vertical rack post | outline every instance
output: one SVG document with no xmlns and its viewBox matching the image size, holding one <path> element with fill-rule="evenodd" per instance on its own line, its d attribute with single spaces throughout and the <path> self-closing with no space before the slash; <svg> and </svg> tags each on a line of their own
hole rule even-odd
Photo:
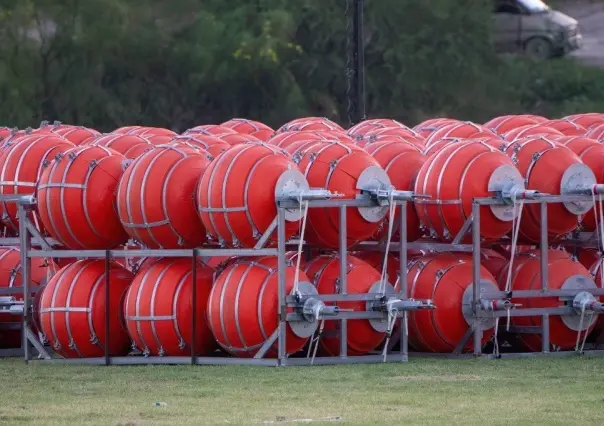
<svg viewBox="0 0 604 426">
<path fill-rule="evenodd" d="M 473 350 L 474 356 L 480 356 L 482 353 L 482 330 L 480 324 L 480 320 L 478 317 L 478 310 L 480 293 L 480 289 L 479 285 L 480 281 L 480 271 L 481 267 L 480 258 L 481 254 L 480 227 L 480 205 L 475 200 L 472 205 L 472 214 L 473 218 L 472 223 L 472 244 L 473 248 L 472 265 L 472 271 L 473 277 L 472 281 L 473 309 L 474 319 L 473 323 L 474 327 L 473 334 Z"/>
<path fill-rule="evenodd" d="M 339 232 L 339 255 L 340 269 L 339 274 L 340 288 L 339 294 L 346 295 L 347 293 L 347 227 L 346 206 L 342 205 L 339 209 L 339 223 L 340 227 Z M 347 358 L 347 319 L 340 319 L 340 358 Z"/>
<path fill-rule="evenodd" d="M 19 226 L 20 260 L 21 264 L 22 274 L 23 298 L 24 303 L 23 307 L 22 330 L 22 341 L 24 360 L 27 363 L 31 358 L 31 346 L 28 337 L 28 332 L 31 322 L 31 313 L 30 306 L 32 301 L 30 288 L 31 272 L 31 258 L 28 256 L 31 249 L 31 240 L 27 225 L 28 218 L 25 206 L 20 202 L 17 203 Z"/>
<path fill-rule="evenodd" d="M 403 201 L 400 206 L 399 240 L 399 277 L 400 281 L 399 288 L 399 298 L 403 300 L 408 298 L 407 265 L 407 221 L 407 201 Z M 404 312 L 400 322 L 400 349 L 399 349 L 401 360 L 407 360 L 408 354 L 407 312 Z"/>
<path fill-rule="evenodd" d="M 540 263 L 541 285 L 542 291 L 547 291 L 549 286 L 548 265 L 549 267 L 548 254 L 548 221 L 547 202 L 540 202 L 540 214 L 541 218 L 540 229 Z M 542 341 L 542 352 L 547 354 L 550 350 L 550 340 L 549 315 L 545 313 L 542 317 L 541 333 Z"/>
<path fill-rule="evenodd" d="M 191 295 L 192 299 L 191 332 L 191 350 L 190 354 L 191 360 L 191 365 L 196 365 L 196 352 L 197 344 L 196 340 L 197 328 L 197 250 L 193 248 L 192 253 L 192 286 Z"/>
<path fill-rule="evenodd" d="M 105 334 L 104 357 L 104 361 L 106 366 L 110 366 L 110 316 L 111 312 L 110 310 L 111 306 L 110 299 L 110 251 L 106 249 L 104 263 L 105 271 L 105 307 L 104 318 Z"/>
<path fill-rule="evenodd" d="M 286 248 L 285 217 L 285 211 L 282 207 L 278 205 L 278 222 L 277 226 L 278 240 L 278 293 L 279 315 L 278 350 L 278 365 L 281 366 L 286 364 L 286 318 L 287 314 L 286 293 L 286 269 L 285 252 Z"/>
</svg>

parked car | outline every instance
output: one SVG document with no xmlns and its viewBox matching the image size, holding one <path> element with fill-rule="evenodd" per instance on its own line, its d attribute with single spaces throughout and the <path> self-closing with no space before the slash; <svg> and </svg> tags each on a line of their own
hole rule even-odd
<svg viewBox="0 0 604 426">
<path fill-rule="evenodd" d="M 494 41 L 497 52 L 508 53 L 522 52 L 535 59 L 545 59 L 563 56 L 581 47 L 582 39 L 577 20 L 551 8 L 541 0 L 495 0 L 494 16 L 495 20 Z"/>
</svg>

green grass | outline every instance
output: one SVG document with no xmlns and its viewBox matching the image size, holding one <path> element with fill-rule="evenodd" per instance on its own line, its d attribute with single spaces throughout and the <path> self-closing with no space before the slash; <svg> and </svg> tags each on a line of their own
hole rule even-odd
<svg viewBox="0 0 604 426">
<path fill-rule="evenodd" d="M 133 367 L 26 365 L 17 360 L 0 360 L 0 423 L 89 424 L 248 424 L 341 416 L 344 424 L 515 424 L 545 424 L 549 425 L 600 424 L 604 415 L 604 359 L 588 358 L 554 359 L 535 359 L 489 361 L 483 360 L 445 360 L 415 359 L 405 364 L 293 368 L 157 366 Z M 167 406 L 155 407 L 154 402 L 167 402 Z"/>
</svg>

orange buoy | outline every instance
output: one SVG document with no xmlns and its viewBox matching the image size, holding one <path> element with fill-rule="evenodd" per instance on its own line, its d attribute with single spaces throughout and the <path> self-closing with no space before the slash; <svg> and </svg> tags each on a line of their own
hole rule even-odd
<svg viewBox="0 0 604 426">
<path fill-rule="evenodd" d="M 378 135 L 372 135 L 368 138 L 362 140 L 356 141 L 356 145 L 364 148 L 374 143 L 397 142 L 407 143 L 411 144 L 415 146 L 421 150 L 425 150 L 425 139 L 419 135 L 403 137 L 386 134 L 382 134 Z M 389 132 L 397 129 L 385 129 L 385 131 L 380 133 L 387 133 L 386 130 Z"/>
<path fill-rule="evenodd" d="M 424 164 L 427 159 L 418 148 L 413 145 L 399 142 L 372 143 L 364 149 L 377 160 L 380 165 L 387 173 L 391 183 L 397 190 L 413 191 L 414 183 L 420 168 Z M 422 233 L 418 216 L 412 204 L 409 203 L 406 210 L 407 218 L 407 241 L 414 241 L 421 237 Z M 388 218 L 380 224 L 380 228 L 375 236 L 376 239 L 381 239 L 387 235 L 388 225 Z M 393 225 L 394 236 L 398 235 L 401 208 L 397 207 L 395 215 L 395 221 Z"/>
<path fill-rule="evenodd" d="M 532 117 L 527 115 L 507 115 L 503 116 L 497 117 L 489 121 L 482 126 L 493 131 L 500 135 L 502 135 L 510 131 L 520 127 L 534 125 L 539 123 L 539 121 Z"/>
<path fill-rule="evenodd" d="M 275 146 L 263 143 L 250 143 L 234 146 L 212 162 L 202 176 L 197 191 L 197 202 L 201 220 L 210 235 L 217 239 L 220 244 L 230 247 L 244 247 L 253 248 L 268 229 L 277 215 L 276 196 L 286 189 L 308 188 L 305 178 L 288 156 Z M 291 237 L 299 228 L 300 211 L 291 211 L 286 214 L 286 238 Z M 276 229 L 267 240 L 268 245 L 276 243 Z"/>
<path fill-rule="evenodd" d="M 118 134 L 109 134 L 97 138 L 87 143 L 88 146 L 96 146 L 109 148 L 121 154 L 128 159 L 135 159 L 154 146 L 154 145 L 144 138 L 138 135 Z"/>
<path fill-rule="evenodd" d="M 45 163 L 49 162 L 58 154 L 73 148 L 73 144 L 57 136 L 40 135 L 27 140 L 23 140 L 7 148 L 0 158 L 0 195 L 20 194 L 27 195 L 33 195 L 40 175 Z M 13 232 L 18 231 L 17 204 L 3 201 L 0 204 L 0 211 L 3 223 Z M 43 227 L 38 230 L 43 231 Z"/>
<path fill-rule="evenodd" d="M 194 340 L 196 354 L 209 354 L 217 347 L 206 321 L 206 308 L 213 281 L 213 269 L 198 261 L 196 268 L 196 280 L 193 284 L 193 268 L 191 258 L 165 258 L 157 260 L 143 270 L 139 270 L 127 292 L 124 301 L 125 318 L 128 332 L 134 343 L 145 355 L 164 356 L 180 356 L 190 354 L 193 341 L 193 285 L 195 285 L 195 316 L 196 323 Z"/>
<path fill-rule="evenodd" d="M 548 250 L 548 290 L 578 290 L 596 288 L 589 271 L 579 263 L 571 259 L 566 253 L 560 251 Z M 567 316 L 553 315 L 549 316 L 550 334 L 550 342 L 553 347 L 562 350 L 568 350 L 575 346 L 578 333 L 588 332 L 593 329 L 598 316 L 587 313 L 581 322 L 581 315 L 571 315 Z M 512 279 L 512 291 L 531 290 L 541 290 L 540 252 L 537 250 L 530 253 L 520 254 L 515 258 Z M 556 307 L 565 305 L 558 297 L 528 298 L 512 298 L 512 302 L 521 304 L 523 309 Z M 528 349 L 532 351 L 541 351 L 542 347 L 541 335 L 523 333 L 519 335 L 520 342 Z M 542 316 L 511 317 L 512 325 L 522 327 L 540 327 L 542 322 Z M 506 282 L 499 281 L 502 289 Z"/>
<path fill-rule="evenodd" d="M 435 131 L 442 127 L 455 123 L 462 123 L 458 120 L 449 118 L 436 118 L 432 119 L 428 119 L 412 128 L 416 132 L 422 137 L 427 138 Z"/>
<path fill-rule="evenodd" d="M 253 357 L 278 328 L 279 307 L 278 298 L 278 262 L 276 257 L 263 257 L 252 259 L 239 259 L 232 262 L 217 278 L 208 299 L 207 310 L 208 323 L 213 334 L 220 347 L 232 355 L 239 357 Z M 296 326 L 296 323 L 288 322 L 286 326 L 286 354 L 293 355 L 303 349 L 314 329 L 309 330 Z M 286 294 L 290 294 L 294 286 L 295 267 L 288 265 L 285 270 Z M 277 353 L 277 342 L 275 342 L 267 353 L 267 357 L 275 357 Z M 299 271 L 300 284 L 310 281 L 304 272 Z"/>
<path fill-rule="evenodd" d="M 268 141 L 272 137 L 275 132 L 272 128 L 265 124 L 261 122 L 247 119 L 238 118 L 234 118 L 221 124 L 221 126 L 230 128 L 235 131 L 242 134 L 247 134 L 253 136 L 258 139 L 264 141 Z"/>
<path fill-rule="evenodd" d="M 215 158 L 223 152 L 229 149 L 231 145 L 218 137 L 201 134 L 190 134 L 192 135 L 178 136 L 172 139 L 172 142 L 180 143 L 184 143 L 197 150 L 201 150 L 206 151 Z"/>
<path fill-rule="evenodd" d="M 36 196 L 38 203 L 37 207 L 41 222 L 50 235 L 64 246 L 71 249 L 112 249 L 126 242 L 128 237 L 120 222 L 115 205 L 115 192 L 120 178 L 123 172 L 123 165 L 127 158 L 108 148 L 97 146 L 88 147 L 84 146 L 71 149 L 57 155 L 54 161 L 44 169 L 38 181 Z"/>
<path fill-rule="evenodd" d="M 492 249 L 484 248 L 481 251 L 481 265 L 489 271 L 493 277 L 499 277 L 502 272 L 506 266 L 509 262 L 509 254 L 507 257 L 500 252 Z"/>
<path fill-rule="evenodd" d="M 55 133 L 69 141 L 75 145 L 79 145 L 102 135 L 96 130 L 80 126 L 63 126 L 58 129 L 53 131 Z"/>
<path fill-rule="evenodd" d="M 136 130 L 143 129 L 143 126 L 125 126 L 116 129 L 112 132 L 110 133 L 115 134 L 127 134 L 132 131 Z"/>
<path fill-rule="evenodd" d="M 602 123 L 596 126 L 591 127 L 589 131 L 586 133 L 586 137 L 588 137 L 597 140 L 602 143 L 604 143 L 604 120 Z"/>
<path fill-rule="evenodd" d="M 336 130 L 331 131 L 320 131 L 315 133 L 324 140 L 337 140 L 345 144 L 353 144 L 356 142 L 352 138 L 342 131 Z"/>
<path fill-rule="evenodd" d="M 556 138 L 556 142 L 564 145 L 571 150 L 580 158 L 582 162 L 590 168 L 594 174 L 597 183 L 604 183 L 604 145 L 595 140 L 580 136 L 565 136 Z M 581 221 L 582 226 L 586 231 L 593 232 L 596 228 L 596 220 L 594 214 L 594 210 L 599 211 L 597 202 L 593 209 L 592 209 L 582 216 Z"/>
<path fill-rule="evenodd" d="M 428 200 L 416 200 L 415 205 L 420 221 L 433 236 L 445 240 L 451 240 L 458 234 L 467 219 L 471 216 L 473 199 L 492 196 L 494 191 L 501 191 L 509 186 L 522 186 L 522 177 L 511 160 L 505 154 L 489 145 L 482 142 L 465 141 L 448 145 L 428 159 L 421 168 L 415 181 L 415 194 L 430 196 Z M 512 230 L 512 220 L 517 215 L 512 206 L 491 205 L 480 207 L 480 234 L 488 240 L 499 239 Z"/>
<path fill-rule="evenodd" d="M 296 142 L 303 141 L 320 141 L 325 139 L 319 132 L 303 131 L 305 132 L 287 131 L 285 132 L 279 133 L 272 137 L 267 143 L 274 145 L 281 148 L 286 148 L 290 145 Z"/>
<path fill-rule="evenodd" d="M 392 127 L 390 128 L 383 128 L 369 131 L 363 135 L 359 135 L 355 136 L 356 144 L 360 146 L 365 146 L 376 141 L 378 138 L 387 136 L 400 138 L 402 140 L 421 140 L 422 144 L 426 141 L 418 135 L 413 131 L 407 128 L 397 127 Z"/>
<path fill-rule="evenodd" d="M 354 199 L 364 190 L 376 189 L 381 185 L 385 187 L 390 186 L 390 180 L 387 173 L 380 167 L 379 163 L 364 150 L 354 145 L 344 144 L 337 142 L 323 141 L 314 144 L 297 153 L 296 161 L 306 177 L 310 186 L 317 188 L 325 188 L 334 193 L 342 194 L 341 199 Z M 306 232 L 307 239 L 310 244 L 322 247 L 335 248 L 339 246 L 339 208 L 313 208 L 308 210 L 308 222 Z M 349 246 L 368 239 L 375 234 L 387 212 L 388 206 L 383 207 L 356 207 L 347 209 L 347 245 Z"/>
<path fill-rule="evenodd" d="M 352 256 L 365 262 L 368 264 L 378 272 L 381 273 L 383 268 L 384 260 L 384 253 L 372 251 L 366 251 L 362 252 L 351 252 Z M 388 257 L 386 267 L 386 274 L 387 280 L 392 286 L 394 288 L 398 290 L 399 280 L 399 258 L 394 253 L 388 253 Z"/>
<path fill-rule="evenodd" d="M 9 288 L 18 289 L 22 287 L 22 269 L 20 260 L 20 251 L 18 247 L 0 247 L 0 288 L 4 289 Z M 51 274 L 55 272 L 58 268 L 50 259 L 36 258 L 31 258 L 30 281 L 30 286 L 44 286 L 47 282 Z M 21 330 L 3 330 L 0 326 L 0 347 L 21 347 Z M 6 313 L 0 313 L 0 324 L 15 323 L 21 324 L 22 317 Z M 23 292 L 9 295 L 19 301 L 23 301 Z M 35 291 L 31 296 L 35 296 Z"/>
<path fill-rule="evenodd" d="M 218 138 L 227 143 L 231 146 L 249 142 L 260 142 L 260 139 L 248 134 L 236 133 L 235 134 L 227 133 L 229 134 L 217 135 Z"/>
<path fill-rule="evenodd" d="M 117 196 L 118 213 L 122 224 L 129 236 L 150 248 L 190 248 L 198 246 L 206 240 L 206 233 L 198 217 L 194 199 L 195 190 L 200 176 L 210 163 L 211 157 L 208 153 L 185 146 L 173 144 L 153 148 L 138 158 L 127 168 L 119 182 Z"/>
<path fill-rule="evenodd" d="M 349 356 L 366 354 L 377 348 L 385 338 L 386 324 L 379 320 L 354 319 L 347 321 L 347 351 Z M 340 261 L 338 257 L 330 255 L 322 255 L 307 263 L 304 270 L 320 294 L 333 294 L 338 293 L 340 271 Z M 380 293 L 381 274 L 367 263 L 353 256 L 347 256 L 347 294 Z M 334 356 L 340 354 L 340 321 L 326 321 L 320 343 L 322 350 L 328 354 Z M 366 302 L 361 301 L 349 302 L 334 302 L 341 309 L 348 309 L 356 311 L 366 311 Z"/>
<path fill-rule="evenodd" d="M 183 135 L 196 134 L 204 134 L 214 136 L 228 134 L 237 134 L 238 132 L 228 127 L 220 125 L 209 124 L 211 125 L 202 125 L 191 128 L 184 132 Z"/>
<path fill-rule="evenodd" d="M 413 135 L 415 133 L 402 123 L 392 119 L 370 119 L 361 122 L 353 126 L 349 129 L 347 133 L 351 136 L 356 138 L 365 136 L 368 133 L 380 130 L 394 128 L 406 130 L 410 131 L 409 135 Z"/>
<path fill-rule="evenodd" d="M 58 354 L 66 358 L 98 357 L 103 356 L 107 338 L 105 331 L 105 319 L 106 303 L 109 303 L 109 353 L 114 356 L 127 355 L 131 343 L 124 325 L 122 302 L 125 294 L 133 278 L 133 274 L 111 260 L 109 267 L 109 300 L 106 299 L 106 280 L 105 259 L 78 261 L 60 270 L 50 280 L 42 293 L 40 301 L 40 320 L 41 330 L 52 347 Z"/>
<path fill-rule="evenodd" d="M 587 129 L 591 128 L 595 125 L 604 124 L 604 114 L 600 113 L 587 113 L 583 114 L 577 114 L 565 117 L 563 118 L 570 121 Z"/>
<path fill-rule="evenodd" d="M 470 255 L 459 253 L 442 253 L 428 255 L 415 260 L 408 271 L 409 293 L 409 298 L 433 300 L 436 310 L 410 311 L 409 316 L 409 344 L 418 351 L 423 352 L 446 353 L 453 352 L 456 348 L 473 322 L 472 307 L 472 269 L 472 259 Z M 481 266 L 479 290 L 484 291 L 496 292 L 499 290 L 494 277 L 486 268 Z M 479 323 L 483 334 L 481 345 L 485 344 L 492 337 L 495 320 L 490 318 Z M 470 338 L 463 349 L 467 351 L 473 347 L 473 339 Z"/>
<path fill-rule="evenodd" d="M 580 136 L 584 135 L 587 131 L 585 128 L 569 120 L 563 119 L 556 120 L 551 120 L 543 124 L 550 128 L 560 131 L 563 135 L 568 136 Z"/>
<path fill-rule="evenodd" d="M 148 138 L 154 136 L 158 136 L 173 137 L 177 135 L 174 131 L 167 129 L 163 128 L 151 127 L 142 127 L 134 126 L 136 127 L 126 133 L 130 134 L 134 134 L 142 136 Z"/>
<path fill-rule="evenodd" d="M 545 137 L 536 136 L 517 140 L 509 145 L 506 152 L 513 161 L 524 178 L 527 188 L 551 195 L 570 194 L 575 193 L 577 185 L 588 186 L 596 183 L 594 174 L 570 149 Z M 561 238 L 577 228 L 579 224 L 580 215 L 587 213 L 592 206 L 592 203 L 578 202 L 566 202 L 562 203 L 547 203 L 548 233 L 551 242 Z M 519 234 L 525 241 L 540 242 L 540 204 L 529 204 L 524 207 Z"/>
<path fill-rule="evenodd" d="M 295 119 L 285 124 L 278 129 L 277 133 L 289 131 L 344 131 L 343 128 L 334 122 L 324 117 L 304 117 Z"/>
<path fill-rule="evenodd" d="M 171 142 L 173 138 L 172 136 L 164 135 L 156 135 L 150 134 L 152 135 L 144 135 L 143 137 L 150 143 L 155 146 L 165 145 L 170 143 Z"/>
<path fill-rule="evenodd" d="M 488 130 L 477 124 L 470 122 L 459 122 L 457 123 L 452 123 L 445 126 L 441 127 L 430 134 L 430 136 L 426 138 L 426 146 L 430 146 L 434 143 L 442 139 L 451 139 L 455 138 L 460 139 L 468 139 L 476 137 L 494 136 L 493 132 Z"/>
<path fill-rule="evenodd" d="M 547 126 L 543 124 L 538 124 L 534 125 L 522 126 L 509 131 L 502 136 L 508 141 L 512 142 L 519 139 L 524 138 L 531 136 L 564 136 L 563 133 L 553 128 Z"/>
</svg>

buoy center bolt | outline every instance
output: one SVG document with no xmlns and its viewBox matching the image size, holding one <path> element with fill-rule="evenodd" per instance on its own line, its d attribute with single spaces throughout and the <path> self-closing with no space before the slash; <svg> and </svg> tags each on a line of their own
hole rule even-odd
<svg viewBox="0 0 604 426">
<path fill-rule="evenodd" d="M 340 312 L 340 308 L 337 306 L 327 306 L 324 302 L 311 297 L 305 300 L 302 306 L 302 314 L 305 320 L 309 322 L 315 322 L 326 317 L 330 317 L 337 316 Z"/>
<path fill-rule="evenodd" d="M 580 312 L 584 310 L 585 311 L 597 313 L 604 313 L 604 304 L 595 299 L 595 298 L 591 293 L 585 292 L 581 292 L 574 297 L 572 304 L 573 308 Z"/>
<path fill-rule="evenodd" d="M 532 190 L 526 189 L 522 186 L 518 185 L 515 185 L 510 188 L 502 190 L 501 194 L 502 198 L 506 201 L 515 202 L 519 200 L 534 200 L 540 198 L 543 194 L 536 190 Z"/>
<path fill-rule="evenodd" d="M 506 311 L 517 308 L 522 306 L 521 304 L 517 304 L 513 303 L 508 299 L 488 300 L 480 299 L 480 307 L 485 311 L 491 312 L 500 311 Z"/>
</svg>

